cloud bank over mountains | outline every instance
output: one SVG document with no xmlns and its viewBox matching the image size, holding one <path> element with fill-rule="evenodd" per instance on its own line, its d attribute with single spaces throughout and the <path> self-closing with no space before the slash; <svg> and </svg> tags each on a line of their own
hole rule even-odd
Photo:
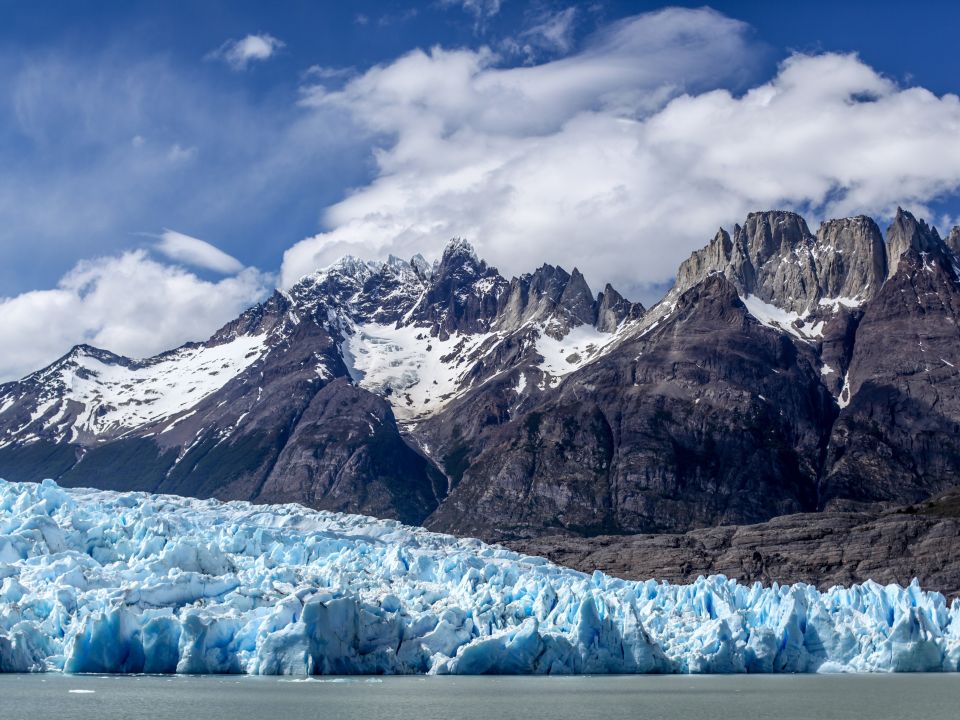
<svg viewBox="0 0 960 720">
<path fill-rule="evenodd" d="M 182 266 L 171 265 L 152 259 L 146 250 L 140 249 L 114 256 L 82 261 L 63 277 L 56 288 L 25 293 L 12 298 L 0 299 L 0 378 L 19 377 L 56 359 L 74 344 L 85 343 L 135 357 L 147 356 L 196 338 L 206 338 L 212 330 L 230 320 L 269 291 L 272 278 L 253 268 L 248 268 L 216 281 L 205 280 Z"/>
<path fill-rule="evenodd" d="M 886 218 L 900 204 L 941 225 L 951 219 L 931 215 L 934 202 L 960 189 L 960 98 L 896 83 L 851 54 L 789 55 L 771 78 L 759 76 L 767 50 L 747 24 L 712 11 L 673 8 L 620 20 L 574 44 L 568 31 L 574 13 L 551 31 L 562 56 L 513 68 L 497 46 L 419 49 L 365 70 L 331 69 L 303 74 L 297 101 L 245 101 L 233 91 L 210 95 L 159 61 L 78 77 L 68 65 L 47 58 L 15 76 L 12 99 L 20 127 L 54 161 L 63 143 L 89 148 L 90 164 L 64 170 L 47 185 L 9 173 L 0 179 L 0 204 L 22 237 L 33 227 L 62 232 L 67 222 L 107 235 L 138 220 L 140 231 L 157 226 L 202 228 L 237 209 L 278 219 L 262 242 L 288 246 L 278 275 L 282 287 L 347 253 L 365 257 L 435 255 L 451 236 L 465 236 L 506 275 L 528 271 L 545 261 L 580 268 L 594 286 L 607 282 L 648 302 L 668 285 L 679 262 L 707 241 L 720 223 L 728 227 L 752 210 L 776 207 L 800 210 L 812 218 L 867 213 Z M 102 252 L 102 258 L 81 262 L 53 288 L 0 299 L 0 345 L 11 349 L 0 358 L 0 380 L 15 377 L 53 360 L 78 341 L 144 356 L 203 336 L 265 294 L 278 279 L 197 238 L 168 230 L 152 245 Z M 279 230 L 287 203 L 315 202 L 322 231 L 299 241 Z M 272 37 L 265 47 L 236 44 L 221 48 L 223 59 L 236 70 L 271 56 L 283 43 Z M 352 188 L 325 209 L 316 185 L 332 178 Z M 169 220 L 156 216 L 165 208 L 178 214 Z"/>
<path fill-rule="evenodd" d="M 752 210 L 786 206 L 822 218 L 862 212 L 887 217 L 899 203 L 926 214 L 929 201 L 960 187 L 960 103 L 954 94 L 940 98 L 921 88 L 904 88 L 878 74 L 854 55 L 790 55 L 774 77 L 738 93 L 725 88 L 744 84 L 756 48 L 745 25 L 708 10 L 673 9 L 629 19 L 594 36 L 580 52 L 539 66 L 502 69 L 490 51 L 415 51 L 390 64 L 373 68 L 333 93 L 317 86 L 305 96 L 309 105 L 344 107 L 379 140 L 376 180 L 326 211 L 328 230 L 294 245 L 284 256 L 282 279 L 284 285 L 344 254 L 409 256 L 455 234 L 470 237 L 482 255 L 508 274 L 528 270 L 546 259 L 578 266 L 594 284 L 605 280 L 636 293 L 667 283 L 679 262 L 706 241 L 719 223 L 731 224 Z"/>
</svg>

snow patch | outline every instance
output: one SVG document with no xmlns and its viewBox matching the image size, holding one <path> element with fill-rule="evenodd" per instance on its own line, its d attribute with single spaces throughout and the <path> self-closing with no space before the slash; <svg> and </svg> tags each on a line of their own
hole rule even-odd
<svg viewBox="0 0 960 720">
<path fill-rule="evenodd" d="M 515 387 L 515 391 L 518 395 L 522 395 L 526 387 L 527 383 L 526 373 L 521 373 L 518 379 L 517 386 Z"/>
<path fill-rule="evenodd" d="M 837 404 L 841 409 L 846 407 L 849 405 L 851 398 L 851 393 L 849 379 L 849 372 L 845 374 L 843 385 L 837 400 Z"/>
<path fill-rule="evenodd" d="M 809 341 L 821 336 L 824 324 L 822 321 L 811 325 L 795 326 L 801 319 L 800 315 L 794 311 L 788 311 L 760 300 L 757 296 L 746 294 L 740 298 L 750 314 L 762 324 L 768 327 L 786 332 L 802 340 Z"/>
<path fill-rule="evenodd" d="M 538 367 L 546 373 L 556 379 L 566 376 L 600 356 L 619 337 L 619 333 L 605 333 L 589 325 L 580 325 L 572 329 L 560 340 L 546 334 L 541 326 L 536 345 L 536 351 L 543 359 Z"/>
<path fill-rule="evenodd" d="M 838 296 L 831 298 L 821 298 L 818 303 L 820 307 L 831 307 L 833 312 L 837 312 L 840 306 L 852 309 L 858 308 L 863 304 L 863 300 L 859 296 L 853 297 Z M 865 291 L 869 285 L 864 288 Z"/>
<path fill-rule="evenodd" d="M 398 419 L 411 420 L 422 418 L 439 410 L 451 399 L 466 390 L 464 378 L 476 359 L 476 351 L 495 334 L 454 335 L 445 340 L 431 336 L 429 329 L 412 325 L 401 327 L 375 323 L 356 325 L 340 348 L 352 379 L 363 388 L 387 398 L 390 402 Z"/>
</svg>

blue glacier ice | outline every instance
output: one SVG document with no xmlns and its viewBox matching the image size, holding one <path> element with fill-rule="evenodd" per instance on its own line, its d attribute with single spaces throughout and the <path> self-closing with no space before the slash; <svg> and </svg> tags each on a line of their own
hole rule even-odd
<svg viewBox="0 0 960 720">
<path fill-rule="evenodd" d="M 590 576 L 474 540 L 454 538 L 384 520 L 310 510 L 298 505 L 262 506 L 146 494 L 60 488 L 54 483 L 0 483 L 0 671 L 304 674 L 399 673 L 729 673 L 909 671 L 956 671 L 960 662 L 960 604 L 917 586 L 865 584 L 821 592 L 809 585 L 744 586 L 718 575 L 687 585 L 619 580 L 597 572 Z"/>
</svg>

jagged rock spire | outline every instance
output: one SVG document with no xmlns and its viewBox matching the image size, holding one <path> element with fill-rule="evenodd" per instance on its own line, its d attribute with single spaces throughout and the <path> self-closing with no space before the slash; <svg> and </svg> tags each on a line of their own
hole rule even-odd
<svg viewBox="0 0 960 720">
<path fill-rule="evenodd" d="M 887 232 L 888 268 L 887 277 L 892 277 L 896 270 L 902 256 L 912 248 L 920 252 L 941 252 L 943 248 L 943 242 L 935 230 L 922 220 L 918 220 L 910 213 L 898 207 L 896 215 Z"/>
<path fill-rule="evenodd" d="M 960 258 L 960 226 L 954 226 L 945 241 L 946 244 L 951 251 Z"/>
<path fill-rule="evenodd" d="M 841 297 L 847 304 L 863 302 L 876 292 L 887 276 L 886 250 L 879 229 L 870 218 L 863 216 L 823 222 L 814 238 L 802 217 L 792 212 L 771 211 L 749 214 L 742 227 L 736 225 L 732 237 L 721 228 L 706 247 L 694 253 L 680 266 L 675 289 L 681 293 L 713 273 L 723 273 L 742 295 L 753 295 L 770 304 L 803 315 L 815 312 L 821 301 L 835 301 Z"/>
</svg>

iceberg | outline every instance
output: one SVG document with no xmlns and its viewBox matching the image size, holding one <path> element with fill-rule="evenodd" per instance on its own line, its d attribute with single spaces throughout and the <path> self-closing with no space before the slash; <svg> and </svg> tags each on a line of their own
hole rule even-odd
<svg viewBox="0 0 960 720">
<path fill-rule="evenodd" d="M 391 521 L 311 510 L 298 505 L 263 506 L 158 495 L 61 488 L 51 481 L 38 484 L 0 482 L 0 672 L 332 674 L 737 673 L 957 671 L 960 660 L 960 605 L 913 583 L 906 587 L 871 582 L 821 591 L 810 585 L 745 586 L 722 576 L 703 577 L 688 585 L 626 581 L 595 572 L 591 576 L 471 539 L 454 538 Z"/>
</svg>

